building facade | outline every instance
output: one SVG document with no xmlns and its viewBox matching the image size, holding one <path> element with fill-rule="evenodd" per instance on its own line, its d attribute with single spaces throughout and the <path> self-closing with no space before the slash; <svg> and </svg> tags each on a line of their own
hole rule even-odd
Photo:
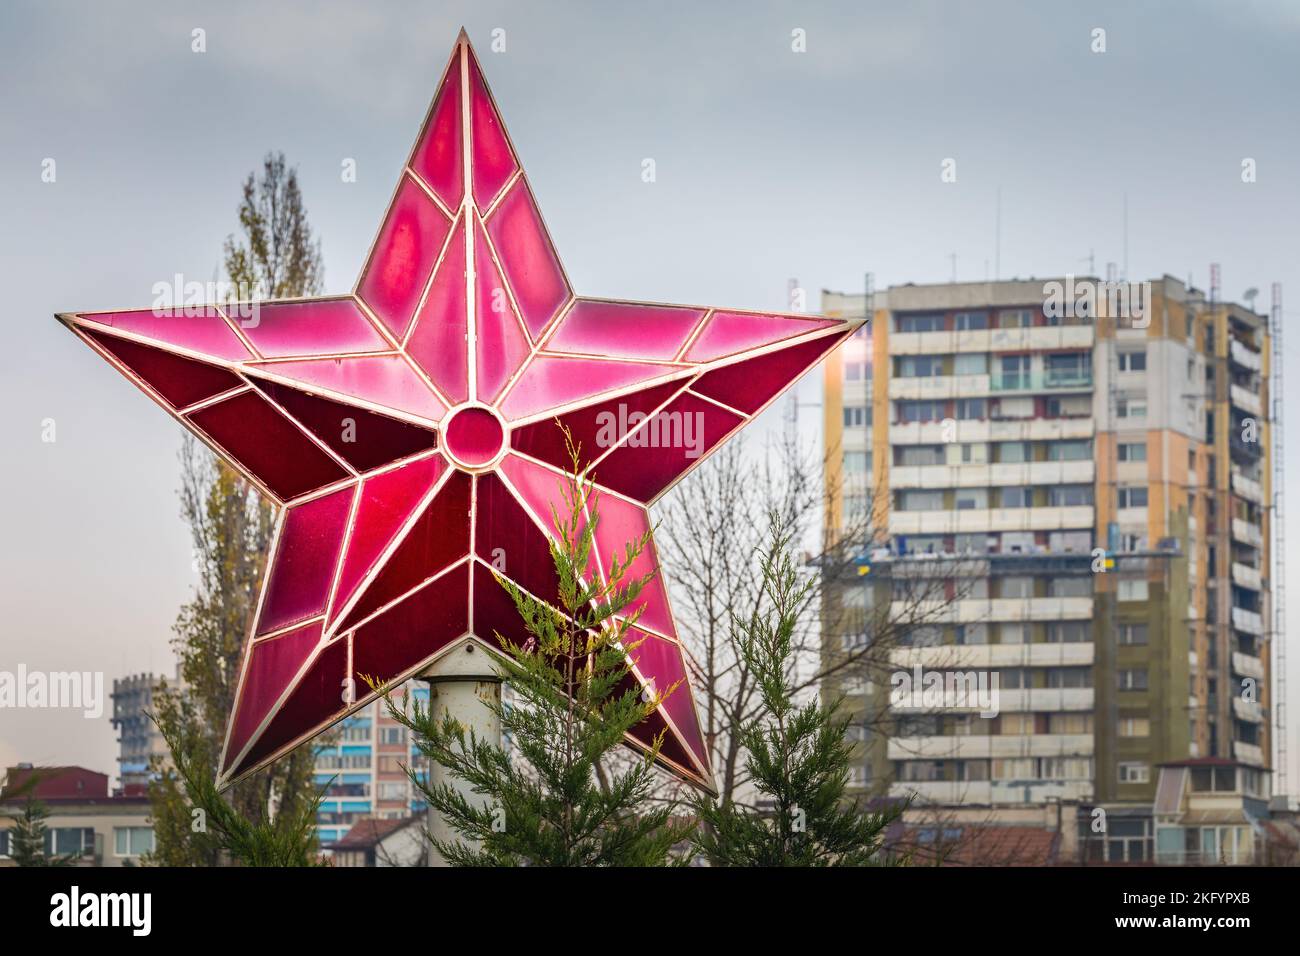
<svg viewBox="0 0 1300 956">
<path fill-rule="evenodd" d="M 849 659 L 871 636 L 853 625 L 888 605 L 889 618 L 924 622 L 898 631 L 884 671 L 863 675 L 846 666 L 824 689 L 861 715 L 862 762 L 853 779 L 867 792 L 915 795 L 918 805 L 1014 807 L 1062 800 L 1119 811 L 1141 805 L 1147 847 L 1159 765 L 1205 757 L 1232 760 L 1248 775 L 1270 770 L 1270 452 L 1267 319 L 1244 306 L 1218 302 L 1168 276 L 1139 286 L 1081 278 L 898 286 L 871 294 L 869 326 L 825 363 L 826 531 L 862 537 L 857 571 L 827 588 L 823 657 L 828 664 Z M 888 670 L 916 677 L 987 679 L 997 706 L 900 696 Z M 823 292 L 822 312 L 849 318 L 867 311 L 867 296 Z"/>
</svg>

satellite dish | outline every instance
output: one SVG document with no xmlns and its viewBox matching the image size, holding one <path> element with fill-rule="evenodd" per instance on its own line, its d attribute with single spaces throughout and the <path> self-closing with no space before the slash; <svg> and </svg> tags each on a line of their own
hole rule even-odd
<svg viewBox="0 0 1300 956">
<path fill-rule="evenodd" d="M 1254 301 L 1259 294 L 1259 290 L 1254 287 L 1249 287 L 1243 294 L 1243 298 L 1249 305 L 1252 311 L 1254 311 Z"/>
</svg>

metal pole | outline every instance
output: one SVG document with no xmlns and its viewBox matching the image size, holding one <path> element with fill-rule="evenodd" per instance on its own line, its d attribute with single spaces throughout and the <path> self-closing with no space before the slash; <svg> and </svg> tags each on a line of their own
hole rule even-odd
<svg viewBox="0 0 1300 956">
<path fill-rule="evenodd" d="M 465 728 L 467 741 L 470 736 L 497 746 L 501 745 L 501 726 L 495 707 L 501 700 L 501 678 L 495 669 L 488 654 L 471 639 L 465 639 L 443 654 L 419 676 L 430 685 L 429 709 L 431 717 L 440 724 L 449 715 Z M 427 821 L 428 829 L 435 838 L 444 842 L 465 841 L 434 808 L 429 807 Z M 429 770 L 431 787 L 446 784 L 463 793 L 469 799 L 474 799 L 468 785 L 436 763 L 431 763 Z M 429 866 L 446 866 L 448 862 L 430 845 Z"/>
</svg>

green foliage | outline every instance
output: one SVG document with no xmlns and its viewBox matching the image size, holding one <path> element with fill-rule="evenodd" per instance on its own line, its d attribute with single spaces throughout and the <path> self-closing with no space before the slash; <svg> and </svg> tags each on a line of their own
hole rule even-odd
<svg viewBox="0 0 1300 956">
<path fill-rule="evenodd" d="M 59 867 L 72 865 L 77 857 L 73 855 L 49 855 L 46 850 L 47 830 L 45 821 L 48 815 L 44 804 L 29 794 L 20 812 L 10 818 L 15 822 L 10 831 L 10 842 L 9 855 L 16 866 L 23 867 Z M 33 777 L 28 786 L 34 786 L 37 778 Z"/>
<path fill-rule="evenodd" d="M 209 765 L 186 750 L 181 740 L 170 736 L 159 724 L 173 756 L 173 772 L 188 802 L 188 843 L 201 853 L 219 859 L 224 852 L 236 864 L 257 867 L 301 867 L 321 865 L 316 849 L 315 829 L 316 813 L 326 791 L 319 791 L 313 798 L 300 800 L 294 809 L 271 814 L 259 809 L 254 818 L 219 794 Z"/>
<path fill-rule="evenodd" d="M 156 845 L 147 861 L 172 866 L 220 864 L 222 857 L 218 844 L 198 837 L 192 827 L 192 807 L 184 778 L 175 768 L 183 764 L 195 779 L 215 780 L 227 720 L 232 712 L 246 635 L 256 604 L 274 524 L 274 512 L 253 487 L 187 435 L 182 451 L 181 511 L 191 530 L 197 585 L 194 599 L 180 610 L 172 643 L 178 658 L 179 681 L 154 693 L 154 718 L 173 751 L 169 758 L 154 759 L 149 790 Z M 319 244 L 312 236 L 295 173 L 280 154 L 266 156 L 260 180 L 251 173 L 244 184 L 239 209 L 242 239 L 228 238 L 225 245 L 225 267 L 229 281 L 274 296 L 301 296 L 319 292 L 321 280 Z M 274 795 L 281 816 L 298 820 L 312 803 L 313 748 L 306 746 L 231 788 L 225 795 L 231 809 L 249 822 L 264 819 Z M 311 830 L 298 856 L 314 857 L 316 838 Z"/>
<path fill-rule="evenodd" d="M 772 515 L 772 534 L 762 556 L 762 585 L 770 602 L 771 614 L 731 620 L 735 643 L 756 681 L 763 705 L 761 712 L 740 727 L 740 740 L 746 752 L 746 770 L 760 798 L 771 808 L 762 811 L 728 800 L 718 803 L 706 797 L 695 797 L 694 808 L 702 824 L 692 839 L 698 852 L 714 866 L 778 866 L 785 867 L 858 866 L 876 864 L 884 831 L 902 812 L 901 808 L 870 814 L 845 799 L 852 750 L 845 737 L 849 716 L 837 717 L 837 704 L 796 703 L 794 685 L 797 680 L 793 636 L 809 601 L 813 582 L 801 581 L 790 552 L 790 536 L 779 516 Z"/>
<path fill-rule="evenodd" d="M 551 513 L 557 536 L 550 549 L 559 584 L 558 608 L 497 577 L 511 597 L 529 637 L 521 646 L 496 635 L 511 654 L 492 656 L 515 700 L 490 704 L 515 754 L 469 732 L 448 715 L 436 718 L 436 697 L 428 708 L 399 706 L 386 694 L 390 714 L 412 731 L 422 753 L 449 773 L 452 782 L 427 783 L 407 768 L 415 785 L 464 840 L 434 841 L 438 851 L 450 864 L 464 866 L 658 866 L 670 863 L 670 850 L 688 831 L 672 819 L 674 804 L 653 799 L 658 783 L 654 761 L 663 737 L 656 739 L 651 754 L 624 758 L 624 737 L 676 688 L 637 687 L 628 660 L 638 645 L 627 630 L 640 613 L 623 616 L 652 576 L 630 577 L 629 570 L 649 538 L 631 542 L 609 570 L 609 584 L 588 572 L 598 514 L 598 496 L 570 445 L 576 476 L 562 485 L 565 514 Z M 624 765 L 612 771 L 604 763 Z"/>
</svg>

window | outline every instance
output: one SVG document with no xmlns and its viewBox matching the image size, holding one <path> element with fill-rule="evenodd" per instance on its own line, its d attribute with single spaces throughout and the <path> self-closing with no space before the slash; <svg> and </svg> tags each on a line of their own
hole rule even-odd
<svg viewBox="0 0 1300 956">
<path fill-rule="evenodd" d="M 1092 579 L 1088 576 L 1053 577 L 1049 582 L 1049 597 L 1087 597 L 1092 595 Z"/>
<path fill-rule="evenodd" d="M 1071 353 L 1050 353 L 1043 356 L 1046 385 L 1071 385 L 1091 383 L 1091 352 L 1073 352 Z"/>
<path fill-rule="evenodd" d="M 1048 715 L 1047 732 L 1051 734 L 1091 734 L 1093 730 L 1093 715 L 1085 713 L 1057 713 Z"/>
<path fill-rule="evenodd" d="M 1118 398 L 1117 403 L 1117 418 L 1145 418 L 1147 413 L 1147 406 L 1145 398 Z"/>
<path fill-rule="evenodd" d="M 1034 595 L 1033 578 L 1029 576 L 1006 576 L 1001 579 L 1000 598 L 1029 598 Z"/>
<path fill-rule="evenodd" d="M 1089 506 L 1094 504 L 1093 485 L 1063 485 L 1061 486 L 1052 486 L 1048 488 L 1048 504 L 1052 507 L 1068 507 Z"/>
<path fill-rule="evenodd" d="M 1148 644 L 1148 626 L 1144 624 L 1126 624 L 1120 626 L 1119 635 L 1119 644 L 1125 646 L 1144 646 Z"/>
<path fill-rule="evenodd" d="M 844 364 L 846 381 L 863 381 L 866 377 L 867 363 L 862 361 L 849 361 Z"/>
<path fill-rule="evenodd" d="M 1005 355 L 1000 358 L 1000 382 L 998 387 L 1005 389 L 1013 389 L 1028 388 L 1030 384 L 1030 361 L 1028 355 Z"/>
<path fill-rule="evenodd" d="M 1148 689 L 1148 674 L 1146 668 L 1133 668 L 1131 669 L 1120 669 L 1117 673 L 1118 689 L 1122 691 L 1139 691 Z"/>
<path fill-rule="evenodd" d="M 982 510 L 988 508 L 988 490 L 982 489 L 960 489 L 955 492 L 955 503 L 957 510 Z"/>
<path fill-rule="evenodd" d="M 1145 507 L 1148 505 L 1148 490 L 1146 486 L 1133 486 L 1129 487 L 1120 487 L 1117 492 L 1118 502 L 1118 509 Z"/>
<path fill-rule="evenodd" d="M 954 356 L 954 375 L 980 375 L 987 374 L 988 368 L 987 355 L 983 353 L 960 353 Z"/>
<path fill-rule="evenodd" d="M 1032 489 L 1025 487 L 1007 487 L 1001 488 L 1001 508 L 1025 508 L 1032 507 Z"/>
<path fill-rule="evenodd" d="M 903 333 L 909 333 L 942 331 L 944 327 L 944 319 L 942 314 L 903 314 L 896 317 L 896 331 Z"/>
<path fill-rule="evenodd" d="M 121 857 L 136 857 L 154 850 L 154 832 L 152 827 L 114 827 L 115 855 Z"/>
<path fill-rule="evenodd" d="M 1031 453 L 1029 444 L 1024 442 L 998 442 L 995 448 L 998 463 L 1022 463 L 1030 460 Z"/>
<path fill-rule="evenodd" d="M 1084 643 L 1091 640 L 1090 623 L 1085 621 L 1051 622 L 1047 627 L 1047 643 Z"/>
<path fill-rule="evenodd" d="M 1123 579 L 1118 582 L 1117 595 L 1119 601 L 1147 601 L 1149 589 L 1147 579 Z"/>
<path fill-rule="evenodd" d="M 868 635 L 864 632 L 843 634 L 841 637 L 842 650 L 847 651 L 853 651 L 865 648 L 868 643 Z"/>
<path fill-rule="evenodd" d="M 843 467 L 845 471 L 857 475 L 865 474 L 869 471 L 870 463 L 870 453 L 863 451 L 848 451 L 843 454 Z"/>
<path fill-rule="evenodd" d="M 986 645 L 988 641 L 988 626 L 984 624 L 964 624 L 955 626 L 955 642 L 959 645 Z"/>
<path fill-rule="evenodd" d="M 843 423 L 845 427 L 863 427 L 866 422 L 866 408 L 863 406 L 845 406 L 843 409 Z"/>
<path fill-rule="evenodd" d="M 1118 766 L 1118 783 L 1143 784 L 1148 783 L 1150 778 L 1149 765 L 1138 762 L 1120 762 Z"/>
<path fill-rule="evenodd" d="M 985 399 L 959 399 L 956 403 L 956 419 L 961 420 L 987 419 L 987 403 Z"/>
<path fill-rule="evenodd" d="M 408 785 L 403 782 L 391 781 L 393 782 L 380 782 L 378 786 L 378 798 L 385 801 L 404 800 L 408 797 Z"/>
<path fill-rule="evenodd" d="M 933 490 L 907 490 L 899 493 L 899 511 L 933 511 L 944 510 L 943 491 Z"/>
<path fill-rule="evenodd" d="M 937 421 L 943 417 L 941 403 L 932 401 L 897 401 L 898 421 L 903 423 Z"/>
<path fill-rule="evenodd" d="M 1051 442 L 1047 444 L 1048 460 L 1055 461 L 1087 460 L 1092 458 L 1091 442 L 1086 441 L 1061 441 Z"/>
<path fill-rule="evenodd" d="M 965 331 L 984 330 L 988 328 L 988 312 L 978 312 L 959 312 L 955 314 L 954 321 L 955 328 L 959 331 Z"/>
<path fill-rule="evenodd" d="M 1047 669 L 1047 688 L 1087 688 L 1092 686 L 1092 673 L 1089 667 L 1053 667 Z"/>
<path fill-rule="evenodd" d="M 925 466 L 940 465 L 945 463 L 945 450 L 943 445 L 916 445 L 912 446 L 899 446 L 897 451 L 898 465 L 903 466 Z"/>
<path fill-rule="evenodd" d="M 964 463 L 986 463 L 988 459 L 988 447 L 987 443 L 970 443 L 961 445 L 961 461 Z"/>
<path fill-rule="evenodd" d="M 918 377 L 934 377 L 942 375 L 942 360 L 940 356 L 903 356 L 898 359 L 898 376 L 903 378 Z"/>
<path fill-rule="evenodd" d="M 95 846 L 95 831 L 91 828 L 51 828 L 46 830 L 45 851 L 47 855 L 80 855 L 93 853 Z"/>
<path fill-rule="evenodd" d="M 1150 720 L 1146 717 L 1120 717 L 1118 735 L 1122 737 L 1145 738 L 1150 736 Z"/>
<path fill-rule="evenodd" d="M 406 738 L 406 732 L 404 727 L 383 727 L 380 731 L 380 744 L 401 744 L 405 742 Z"/>
<path fill-rule="evenodd" d="M 7 858 L 10 854 L 10 829 L 0 829 L 0 858 Z"/>
<path fill-rule="evenodd" d="M 1029 670 L 1024 668 L 1010 668 L 995 672 L 999 675 L 998 687 L 1008 689 L 1026 689 L 1032 687 L 1032 678 Z"/>
<path fill-rule="evenodd" d="M 1145 351 L 1122 351 L 1117 354 L 1118 370 L 1122 372 L 1132 372 L 1145 371 L 1147 367 Z"/>
<path fill-rule="evenodd" d="M 1141 442 L 1125 443 L 1118 443 L 1118 457 L 1119 461 L 1145 462 L 1147 459 L 1147 447 L 1145 441 Z"/>
<path fill-rule="evenodd" d="M 1030 327 L 1032 323 L 1031 311 L 1023 309 L 1003 310 L 998 313 L 998 327 L 1003 329 L 1010 328 L 1019 328 Z"/>
</svg>

